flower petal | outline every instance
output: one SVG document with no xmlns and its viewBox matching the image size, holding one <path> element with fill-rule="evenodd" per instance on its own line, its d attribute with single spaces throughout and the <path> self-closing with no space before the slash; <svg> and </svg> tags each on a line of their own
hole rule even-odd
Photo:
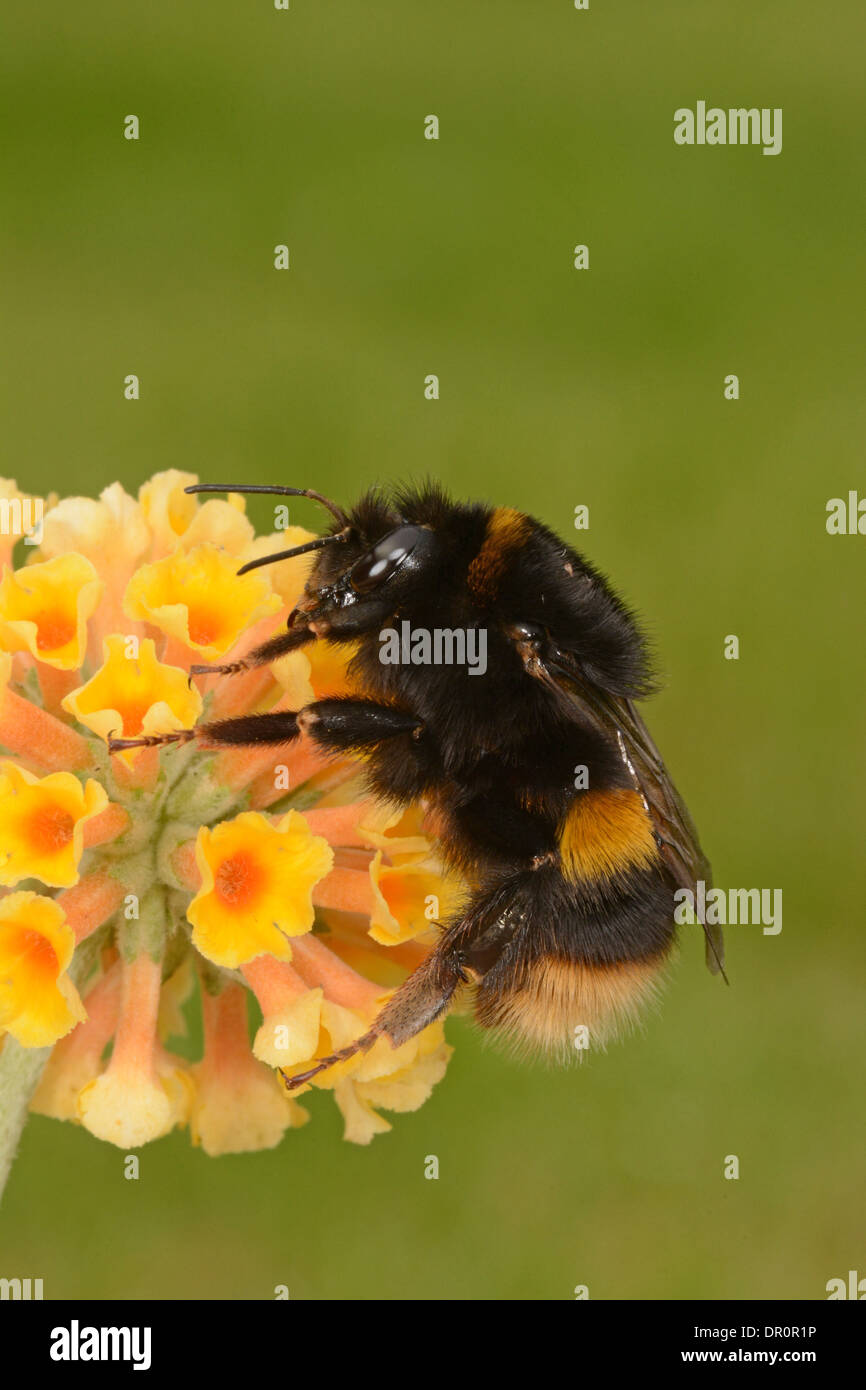
<svg viewBox="0 0 866 1390">
<path fill-rule="evenodd" d="M 330 871 L 334 856 L 326 840 L 311 833 L 301 813 L 290 811 L 275 827 L 259 812 L 245 812 L 210 829 L 201 827 L 196 844 L 196 858 L 203 884 L 188 908 L 187 917 L 194 927 L 193 943 L 204 956 L 227 968 L 235 968 L 266 952 L 286 961 L 292 958 L 288 938 L 308 932 L 314 921 L 312 887 Z"/>
<path fill-rule="evenodd" d="M 0 1031 L 8 1031 L 24 1047 L 51 1046 L 87 1016 L 77 991 L 65 973 L 73 954 L 75 939 L 59 905 L 49 898 L 27 891 L 11 893 L 0 901 Z"/>
<path fill-rule="evenodd" d="M 97 607 L 103 586 L 92 563 L 82 555 L 72 553 L 31 565 L 14 572 L 6 570 L 0 583 L 0 641 L 11 651 L 27 651 L 35 658 L 61 670 L 75 670 L 82 664 L 86 650 L 88 621 Z"/>
<path fill-rule="evenodd" d="M 229 650 L 248 626 L 262 617 L 279 611 L 282 602 L 271 591 L 267 578 L 259 574 L 237 575 L 237 558 L 213 545 L 200 545 L 188 551 L 177 550 L 153 564 L 141 566 L 131 578 L 124 600 L 124 610 L 130 618 L 145 621 L 194 650 L 208 661 L 217 660 Z"/>
<path fill-rule="evenodd" d="M 144 639 L 130 646 L 130 638 L 115 634 L 104 640 L 104 663 L 88 682 L 64 698 L 63 707 L 88 729 L 107 740 L 110 735 L 118 733 L 131 737 L 144 733 L 166 732 L 192 726 L 201 712 L 201 697 L 181 668 L 162 664 L 157 660 L 153 639 Z"/>
<path fill-rule="evenodd" d="M 397 865 L 385 865 L 381 851 L 377 851 L 369 870 L 373 890 L 374 902 L 369 933 L 374 940 L 383 945 L 397 944 L 412 939 L 449 915 L 458 901 L 455 883 L 432 866 L 432 861 L 409 858 Z"/>
<path fill-rule="evenodd" d="M 84 785 L 70 772 L 59 772 L 40 778 L 9 761 L 0 763 L 0 885 L 10 886 L 25 878 L 34 877 L 51 886 L 66 887 L 78 882 L 78 868 L 83 850 L 83 826 L 107 807 L 108 799 L 104 788 L 91 778 Z"/>
</svg>

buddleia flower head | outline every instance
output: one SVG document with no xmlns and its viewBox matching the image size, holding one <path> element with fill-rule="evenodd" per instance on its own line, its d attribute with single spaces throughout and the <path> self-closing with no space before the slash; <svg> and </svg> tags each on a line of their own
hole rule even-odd
<svg viewBox="0 0 866 1390">
<path fill-rule="evenodd" d="M 286 748 L 209 750 L 190 744 L 109 751 L 109 740 L 186 729 L 197 722 L 280 709 L 297 710 L 316 698 L 351 691 L 350 647 L 301 650 L 234 677 L 189 673 L 196 664 L 230 663 L 283 627 L 305 583 L 311 555 L 239 576 L 244 562 L 312 539 L 298 526 L 256 538 L 240 496 L 201 501 L 185 492 L 196 476 L 174 470 L 153 476 L 134 498 L 115 482 L 97 498 L 48 499 L 37 546 L 7 546 L 0 590 L 0 1038 L 0 1066 L 27 1049 L 45 1049 L 47 1060 L 31 1102 L 34 1112 L 82 1125 L 100 1139 L 130 1150 L 181 1126 L 209 1155 L 267 1148 L 310 1118 L 300 1098 L 314 1086 L 331 1092 L 343 1115 L 346 1139 L 363 1144 L 391 1126 L 385 1114 L 417 1109 L 444 1073 L 450 1052 L 439 1021 L 397 1049 L 385 1037 L 288 1094 L 284 1081 L 364 1034 L 388 997 L 436 943 L 436 924 L 461 889 L 445 870 L 422 803 L 403 808 L 370 799 L 359 760 L 322 754 L 304 735 Z M 171 1048 L 196 997 L 201 1011 L 204 1053 L 195 1063 Z M 14 483 L 0 483 L 0 497 L 21 497 Z"/>
</svg>

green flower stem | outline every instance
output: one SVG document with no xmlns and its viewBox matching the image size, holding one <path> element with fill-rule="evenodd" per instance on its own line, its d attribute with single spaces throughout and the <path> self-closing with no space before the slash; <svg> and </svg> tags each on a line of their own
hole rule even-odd
<svg viewBox="0 0 866 1390">
<path fill-rule="evenodd" d="M 9 1175 L 28 1114 L 28 1106 L 53 1048 L 23 1048 L 12 1036 L 7 1036 L 0 1053 L 0 1199 Z"/>
</svg>

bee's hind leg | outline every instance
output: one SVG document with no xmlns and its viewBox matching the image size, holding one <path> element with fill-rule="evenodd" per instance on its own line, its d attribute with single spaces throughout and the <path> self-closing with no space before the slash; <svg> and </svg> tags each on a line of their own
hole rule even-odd
<svg viewBox="0 0 866 1390">
<path fill-rule="evenodd" d="M 341 1050 L 321 1060 L 303 1073 L 292 1075 L 282 1073 L 286 1088 L 290 1092 L 305 1084 L 318 1074 L 334 1065 L 355 1055 L 369 1051 L 378 1039 L 385 1036 L 395 1049 L 409 1040 L 442 1015 L 448 1008 L 459 985 L 466 981 L 461 953 L 455 949 L 443 949 L 447 941 L 447 935 L 394 994 L 377 1017 L 369 1031 Z"/>
<path fill-rule="evenodd" d="M 461 918 L 445 932 L 436 947 L 396 991 L 366 1033 L 338 1052 L 318 1061 L 316 1065 L 297 1075 L 282 1074 L 287 1090 L 293 1091 L 336 1063 L 369 1050 L 379 1038 L 386 1037 L 395 1048 L 410 1040 L 447 1011 L 459 986 L 480 983 L 488 969 L 497 962 L 521 923 L 522 917 L 508 909 L 515 887 L 514 877 L 510 877 L 496 888 L 481 891 Z M 517 876 L 523 882 L 527 876 L 523 873 Z"/>
</svg>

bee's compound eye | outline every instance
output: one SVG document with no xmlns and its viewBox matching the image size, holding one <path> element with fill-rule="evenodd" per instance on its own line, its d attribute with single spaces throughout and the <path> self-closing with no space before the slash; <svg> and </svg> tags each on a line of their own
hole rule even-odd
<svg viewBox="0 0 866 1390">
<path fill-rule="evenodd" d="M 507 630 L 509 636 L 516 642 L 531 643 L 539 644 L 545 636 L 544 630 L 540 627 L 531 623 L 518 622 L 510 626 Z"/>
<path fill-rule="evenodd" d="M 419 528 L 405 525 L 386 536 L 354 565 L 349 574 L 349 582 L 356 592 L 365 593 L 373 590 L 389 579 L 400 567 L 414 548 L 419 534 Z"/>
</svg>

